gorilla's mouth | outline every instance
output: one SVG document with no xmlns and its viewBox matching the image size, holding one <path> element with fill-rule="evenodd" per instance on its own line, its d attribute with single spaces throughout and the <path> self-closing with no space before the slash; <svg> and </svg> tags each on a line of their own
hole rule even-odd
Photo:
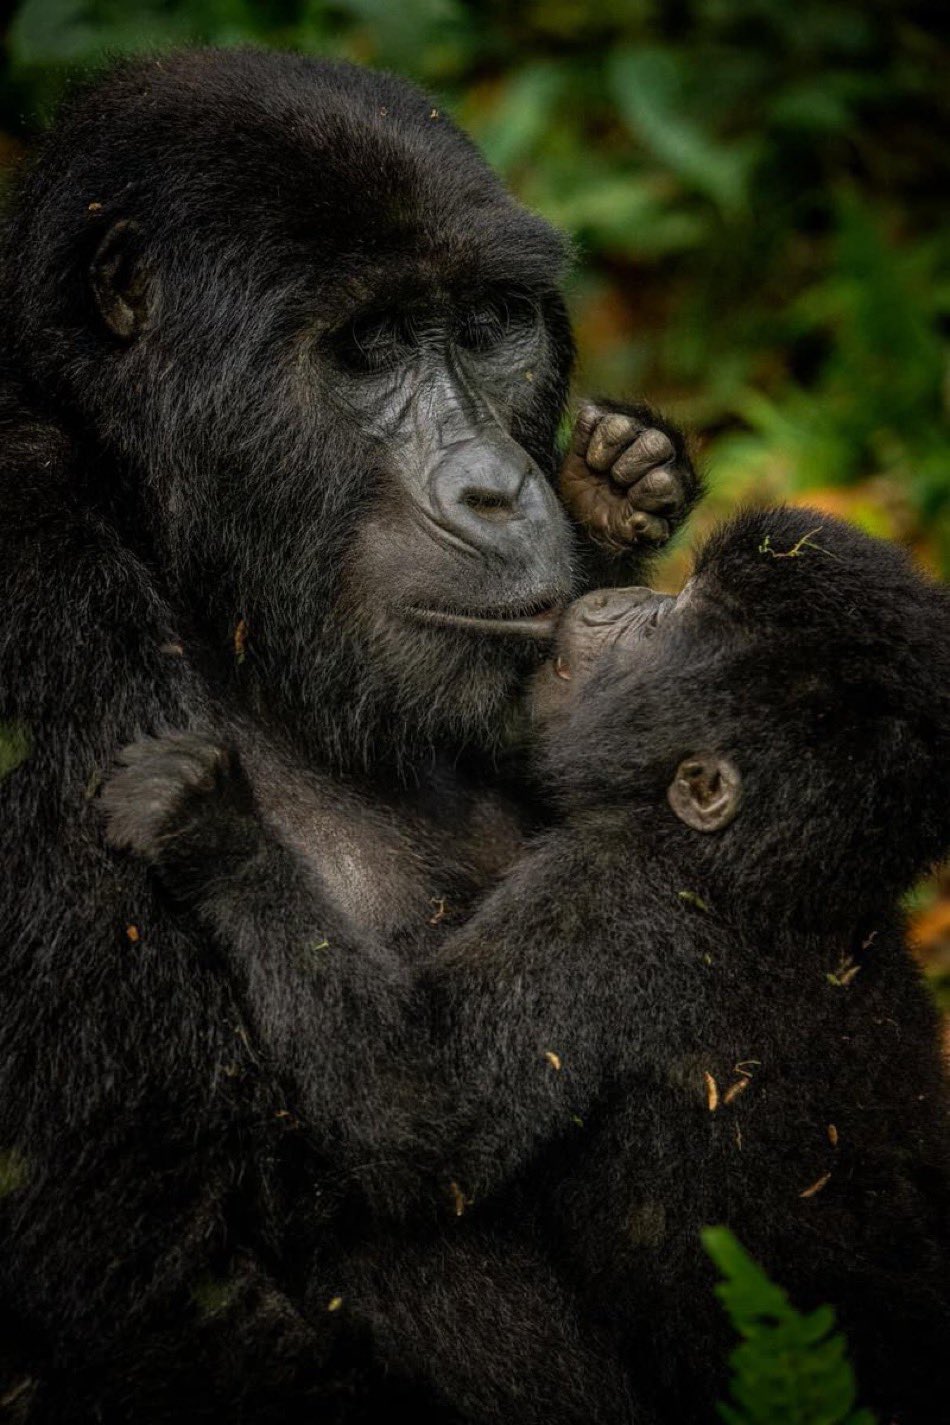
<svg viewBox="0 0 950 1425">
<path fill-rule="evenodd" d="M 542 643 L 550 643 L 554 637 L 559 617 L 563 610 L 562 605 L 551 605 L 530 613 L 507 613 L 496 611 L 483 614 L 468 614 L 439 609 L 416 607 L 410 610 L 411 617 L 418 622 L 433 626 L 503 637 L 525 638 Z"/>
</svg>

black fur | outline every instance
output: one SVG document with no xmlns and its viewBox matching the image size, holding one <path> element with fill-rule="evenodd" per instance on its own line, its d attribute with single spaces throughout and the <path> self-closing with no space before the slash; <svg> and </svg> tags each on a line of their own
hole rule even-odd
<svg viewBox="0 0 950 1425">
<path fill-rule="evenodd" d="M 572 355 L 558 282 L 566 253 L 556 233 L 517 205 L 436 105 L 397 79 L 291 55 L 200 52 L 122 65 L 73 99 L 22 184 L 6 233 L 1 306 L 0 720 L 30 744 L 25 762 L 0 782 L 3 837 L 0 1149 L 8 1155 L 0 1284 L 11 1365 L 1 1389 L 36 1421 L 292 1418 L 296 1409 L 355 1419 L 371 1371 L 335 1300 L 341 1260 L 362 1237 L 359 1183 L 385 1154 L 406 1110 L 388 1049 L 410 1012 L 408 962 L 437 943 L 511 858 L 536 807 L 507 793 L 484 759 L 504 741 L 511 704 L 538 656 L 523 639 L 447 631 L 411 621 L 417 603 L 461 614 L 529 615 L 569 594 L 575 545 L 548 485 Z M 305 858 L 298 874 L 318 908 L 311 943 L 348 944 L 312 1019 L 279 962 L 236 978 L 134 862 L 106 849 L 92 798 L 118 747 L 170 727 L 199 730 L 238 748 L 264 816 Z M 319 1089 L 303 1130 L 287 1095 L 286 1056 Z M 262 918 L 280 913 L 283 887 L 261 867 Z M 696 495 L 694 477 L 680 462 L 676 518 Z M 222 909 L 238 929 L 242 901 Z"/>
<path fill-rule="evenodd" d="M 931 1424 L 940 1418 L 949 1384 L 942 1346 L 950 1321 L 950 1120 L 935 1012 L 903 943 L 897 903 L 915 876 L 950 846 L 950 604 L 946 592 L 921 580 L 900 552 L 808 511 L 746 514 L 710 542 L 680 599 L 630 597 L 622 619 L 564 620 L 558 654 L 577 667 L 586 642 L 595 646 L 582 686 L 546 716 L 544 772 L 560 789 L 564 822 L 541 837 L 421 975 L 434 1028 L 428 1078 L 439 1118 L 409 1144 L 410 1168 L 430 1162 L 430 1189 L 461 1215 L 437 1246 L 417 1246 L 407 1229 L 352 1274 L 354 1303 L 398 1361 L 416 1362 L 476 1418 L 533 1419 L 550 1380 L 545 1365 L 520 1348 L 515 1371 L 499 1372 L 513 1344 L 543 1339 L 545 1300 L 534 1263 L 556 1258 L 600 1340 L 611 1340 L 629 1369 L 633 1420 L 706 1421 L 723 1392 L 730 1332 L 712 1296 L 713 1272 L 698 1243 L 702 1225 L 726 1222 L 803 1306 L 834 1302 L 854 1350 L 863 1400 L 888 1420 Z M 226 953 L 249 966 L 303 940 L 308 911 L 245 794 L 231 803 L 219 792 L 167 810 L 145 849 L 186 892 Z M 705 753 L 726 757 L 743 781 L 738 814 L 720 831 L 702 835 L 676 819 L 665 795 L 679 764 Z M 116 826 L 144 789 L 143 766 L 174 784 L 174 743 L 148 746 L 108 793 Z M 263 920 L 249 871 L 268 855 L 283 867 L 285 935 L 276 908 Z M 499 1343 L 470 1307 L 487 1299 L 508 1337 Z M 590 1419 L 625 1407 L 608 1396 L 590 1400 Z M 518 1275 L 503 1270 L 507 1251 L 522 1228 Z M 388 1174 L 403 1195 L 397 1142 Z M 301 1103 L 320 1089 L 299 1081 Z M 459 1300 L 471 1324 L 457 1333 Z M 329 936 L 328 957 L 347 955 Z M 228 796 L 242 780 L 231 767 Z"/>
<path fill-rule="evenodd" d="M 461 1189 L 478 1200 L 534 1141 L 544 1152 L 526 1196 L 530 1218 L 570 1266 L 591 1317 L 607 1328 L 629 1361 L 635 1398 L 669 1421 L 705 1421 L 724 1390 L 729 1330 L 712 1297 L 713 1272 L 698 1243 L 702 1225 L 726 1222 L 802 1306 L 834 1302 L 855 1354 L 862 1397 L 885 1420 L 934 1422 L 945 1413 L 950 1289 L 950 1122 L 936 1011 L 903 942 L 897 899 L 950 843 L 950 597 L 915 574 L 903 553 L 808 510 L 745 514 L 708 543 L 683 597 L 637 606 L 632 631 L 605 634 L 590 678 L 547 727 L 544 771 L 561 789 L 565 823 L 536 846 L 447 948 L 434 980 L 438 1043 L 455 1046 L 444 1068 L 471 1126 L 454 1166 Z M 727 757 L 743 778 L 739 813 L 722 831 L 702 835 L 675 819 L 665 795 L 679 763 L 707 751 Z"/>
</svg>

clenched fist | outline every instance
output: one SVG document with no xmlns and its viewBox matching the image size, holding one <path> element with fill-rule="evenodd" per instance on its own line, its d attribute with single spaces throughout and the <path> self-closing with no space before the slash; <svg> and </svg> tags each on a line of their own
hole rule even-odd
<svg viewBox="0 0 950 1425">
<path fill-rule="evenodd" d="M 641 545 L 662 546 L 685 517 L 700 492 L 700 484 L 688 456 L 682 436 L 666 425 L 661 426 L 647 406 L 612 407 L 585 402 L 579 413 L 559 478 L 559 493 L 569 514 L 598 543 L 619 554 Z"/>
</svg>

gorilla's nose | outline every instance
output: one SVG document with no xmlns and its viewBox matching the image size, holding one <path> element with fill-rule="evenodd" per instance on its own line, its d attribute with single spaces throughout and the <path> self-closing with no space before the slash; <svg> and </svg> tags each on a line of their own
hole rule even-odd
<svg viewBox="0 0 950 1425">
<path fill-rule="evenodd" d="M 513 440 L 480 437 L 458 442 L 443 453 L 431 478 L 430 497 L 441 524 L 478 549 L 496 549 L 539 533 L 539 525 L 550 524 L 557 507 L 553 492 L 530 455 Z"/>
</svg>

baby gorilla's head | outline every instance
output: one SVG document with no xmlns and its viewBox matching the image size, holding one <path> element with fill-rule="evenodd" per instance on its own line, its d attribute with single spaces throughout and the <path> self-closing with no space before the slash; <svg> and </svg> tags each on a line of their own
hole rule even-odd
<svg viewBox="0 0 950 1425">
<path fill-rule="evenodd" d="M 785 509 L 745 513 L 721 529 L 702 550 L 692 579 L 675 599 L 640 588 L 595 591 L 569 606 L 558 627 L 551 658 L 535 676 L 530 705 L 540 731 L 546 770 L 570 804 L 655 808 L 651 826 L 682 824 L 692 832 L 712 832 L 702 857 L 735 867 L 752 864 L 769 876 L 821 875 L 821 885 L 860 880 L 860 869 L 901 887 L 950 843 L 950 605 L 947 592 L 918 575 L 901 551 L 813 511 Z"/>
<path fill-rule="evenodd" d="M 530 697 L 531 716 L 537 726 L 556 738 L 559 721 L 581 701 L 590 678 L 600 672 L 600 682 L 619 669 L 646 657 L 645 644 L 687 605 L 694 591 L 689 585 L 677 599 L 640 586 L 596 590 L 575 601 L 564 613 L 558 625 L 551 656 L 533 680 Z M 697 831 L 714 831 L 728 825 L 738 812 L 741 796 L 741 776 L 730 758 L 704 750 L 684 757 L 667 789 L 667 801 L 677 817 Z"/>
</svg>

